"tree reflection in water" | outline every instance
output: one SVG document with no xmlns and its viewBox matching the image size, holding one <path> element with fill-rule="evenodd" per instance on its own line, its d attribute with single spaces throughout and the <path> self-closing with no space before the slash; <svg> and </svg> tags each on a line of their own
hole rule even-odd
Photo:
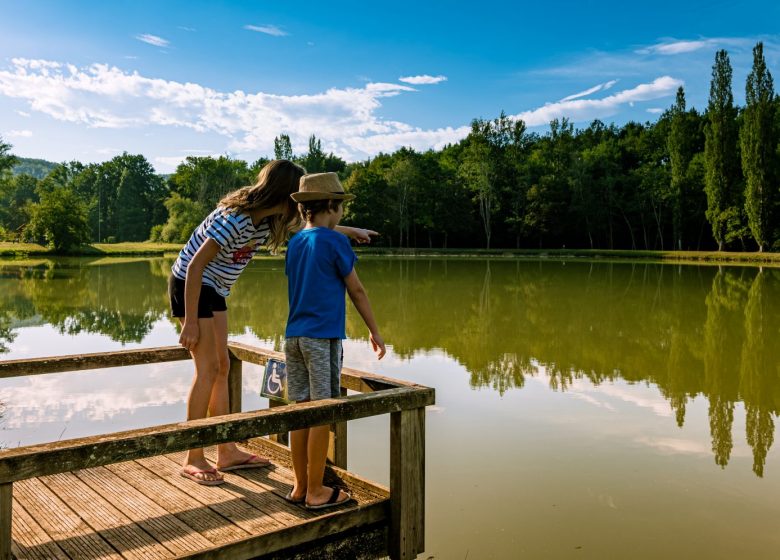
<svg viewBox="0 0 780 560">
<path fill-rule="evenodd" d="M 527 376 L 536 376 L 544 369 L 553 390 L 565 391 L 576 380 L 585 378 L 596 385 L 616 380 L 655 385 L 672 408 L 679 426 L 685 422 L 687 402 L 700 395 L 709 401 L 709 423 L 715 464 L 726 467 L 734 446 L 732 431 L 736 403 L 745 403 L 747 440 L 754 453 L 754 472 L 762 477 L 767 454 L 772 444 L 780 400 L 780 272 L 772 269 L 571 261 L 383 259 L 363 257 L 359 268 L 385 335 L 395 353 L 406 359 L 421 351 L 442 351 L 468 369 L 473 388 L 489 387 L 501 393 L 523 387 Z M 18 325 L 49 323 L 64 334 L 101 333 L 121 342 L 141 342 L 157 320 L 167 318 L 166 280 L 171 259 L 138 259 L 104 264 L 72 259 L 25 264 L 6 263 L 0 266 L 0 352 L 10 347 Z M 282 260 L 258 260 L 247 270 L 228 301 L 231 334 L 251 332 L 280 349 L 287 312 L 286 284 Z M 364 339 L 366 334 L 357 314 L 349 309 L 347 330 L 350 337 Z"/>
</svg>

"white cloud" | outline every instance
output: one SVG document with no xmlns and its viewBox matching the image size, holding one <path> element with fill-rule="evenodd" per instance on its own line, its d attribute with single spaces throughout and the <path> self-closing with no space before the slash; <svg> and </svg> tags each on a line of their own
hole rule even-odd
<svg viewBox="0 0 780 560">
<path fill-rule="evenodd" d="M 18 110 L 17 109 L 16 113 L 21 116 L 27 118 L 31 116 L 30 113 Z"/>
<path fill-rule="evenodd" d="M 697 51 L 705 48 L 717 46 L 721 40 L 715 39 L 708 39 L 704 40 L 680 41 L 661 42 L 635 51 L 640 54 L 649 54 L 672 55 L 687 53 Z"/>
<path fill-rule="evenodd" d="M 265 24 L 260 26 L 250 25 L 245 25 L 244 29 L 252 31 L 266 34 L 279 37 L 288 35 L 288 33 L 275 25 Z"/>
<path fill-rule="evenodd" d="M 149 34 L 142 34 L 135 37 L 138 40 L 151 45 L 159 47 L 166 47 L 170 45 L 169 41 L 158 36 L 153 35 Z"/>
<path fill-rule="evenodd" d="M 653 114 L 658 114 L 662 113 L 664 109 L 662 108 L 655 107 L 651 107 L 646 109 L 647 112 Z"/>
<path fill-rule="evenodd" d="M 178 29 L 189 32 L 195 32 L 196 30 L 197 29 L 185 26 L 177 26 Z"/>
<path fill-rule="evenodd" d="M 678 87 L 683 85 L 683 81 L 667 76 L 662 76 L 649 83 L 641 84 L 633 88 L 624 90 L 600 99 L 576 99 L 551 103 L 536 109 L 520 113 L 515 117 L 524 120 L 527 125 L 532 127 L 547 124 L 553 119 L 566 117 L 575 122 L 581 122 L 611 116 L 617 113 L 621 106 L 635 102 L 652 100 L 673 95 Z"/>
<path fill-rule="evenodd" d="M 580 92 L 567 96 L 560 100 L 562 102 L 566 101 L 570 101 L 579 98 L 588 96 L 592 94 L 600 91 L 609 89 L 616 84 L 618 80 L 610 80 L 610 81 L 603 83 L 597 85 Z"/>
<path fill-rule="evenodd" d="M 400 77 L 399 81 L 410 84 L 415 85 L 421 85 L 436 84 L 447 80 L 447 77 L 442 75 L 435 76 L 427 75 L 418 75 L 416 76 L 412 76 Z"/>
<path fill-rule="evenodd" d="M 83 68 L 52 61 L 13 59 L 11 69 L 0 69 L 0 95 L 27 100 L 30 108 L 58 120 L 99 128 L 119 129 L 152 125 L 189 128 L 198 132 L 212 132 L 229 138 L 227 149 L 234 152 L 271 152 L 274 137 L 282 131 L 290 133 L 294 145 L 303 146 L 311 133 L 331 142 L 327 148 L 348 159 L 364 158 L 378 150 L 391 151 L 403 145 L 424 149 L 456 141 L 468 133 L 468 127 L 423 130 L 405 123 L 382 119 L 376 113 L 381 106 L 381 99 L 416 91 L 411 86 L 401 84 L 372 82 L 358 88 L 333 88 L 316 94 L 287 96 L 259 92 L 251 93 L 242 91 L 222 92 L 193 83 L 151 78 L 103 64 L 96 64 Z"/>
<path fill-rule="evenodd" d="M 9 130 L 5 136 L 9 138 L 20 137 L 29 137 L 33 136 L 32 131 L 28 130 Z"/>
<path fill-rule="evenodd" d="M 400 83 L 370 82 L 358 87 L 334 88 L 306 95 L 281 95 L 262 92 L 220 91 L 194 83 L 152 78 L 104 64 L 82 67 L 50 61 L 16 58 L 7 69 L 0 67 L 0 95 L 25 100 L 30 109 L 57 120 L 95 128 L 118 129 L 139 128 L 144 133 L 165 134 L 155 127 L 170 127 L 223 136 L 224 145 L 214 144 L 215 152 L 245 155 L 271 153 L 275 136 L 282 132 L 290 134 L 294 147 L 303 147 L 312 133 L 322 138 L 326 149 L 350 161 L 363 159 L 379 152 L 391 152 L 405 145 L 422 151 L 456 142 L 468 135 L 469 125 L 427 129 L 379 116 L 383 98 L 414 93 L 416 88 Z M 544 125 L 554 118 L 566 116 L 575 121 L 585 121 L 614 114 L 630 102 L 654 99 L 673 94 L 680 81 L 665 75 L 652 82 L 621 91 L 601 99 L 574 99 L 549 104 L 517 115 L 530 126 Z M 162 164 L 175 165 L 183 158 L 174 152 L 148 154 Z"/>
</svg>

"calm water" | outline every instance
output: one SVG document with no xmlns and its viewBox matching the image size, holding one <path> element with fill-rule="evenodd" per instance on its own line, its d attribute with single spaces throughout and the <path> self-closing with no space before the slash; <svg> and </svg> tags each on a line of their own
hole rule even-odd
<svg viewBox="0 0 780 560">
<path fill-rule="evenodd" d="M 358 267 L 391 350 L 383 362 L 374 361 L 357 313 L 350 309 L 345 361 L 348 365 L 435 386 L 438 404 L 427 412 L 427 552 L 422 558 L 777 558 L 780 554 L 780 459 L 774 441 L 780 398 L 780 270 L 572 261 L 362 259 Z M 0 359 L 17 358 L 175 344 L 179 335 L 167 314 L 166 277 L 170 259 L 75 260 L 0 261 Z M 181 420 L 191 372 L 187 362 L 0 380 L 0 401 L 5 403 L 0 441 L 9 447 Z M 232 338 L 279 349 L 286 316 L 286 284 L 281 260 L 260 260 L 249 266 L 228 302 Z M 350 425 L 349 468 L 383 483 L 388 479 L 388 418 L 361 420 Z M 267 406 L 257 395 L 260 371 L 250 366 L 244 381 L 245 409 Z"/>
</svg>

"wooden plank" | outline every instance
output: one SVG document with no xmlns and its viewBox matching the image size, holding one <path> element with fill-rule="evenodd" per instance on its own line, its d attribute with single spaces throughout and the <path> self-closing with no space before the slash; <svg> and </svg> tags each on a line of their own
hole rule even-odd
<svg viewBox="0 0 780 560">
<path fill-rule="evenodd" d="M 243 496 L 251 504 L 272 516 L 283 525 L 291 525 L 306 519 L 316 517 L 317 513 L 305 509 L 297 505 L 291 504 L 282 498 L 292 488 L 293 473 L 289 470 L 272 465 L 270 467 L 264 468 L 240 470 L 223 474 L 228 484 Z M 216 463 L 216 452 L 214 448 L 208 448 L 205 453 L 206 459 Z M 178 463 L 178 457 L 167 456 Z"/>
<path fill-rule="evenodd" d="M 290 449 L 266 438 L 255 438 L 246 442 L 246 448 L 260 455 L 269 457 L 274 463 L 276 468 L 269 472 L 267 484 L 272 485 L 277 484 L 275 475 L 280 474 L 279 479 L 286 486 L 280 486 L 276 489 L 284 489 L 284 495 L 288 491 L 293 481 L 292 464 Z M 350 472 L 335 466 L 327 466 L 325 473 L 325 483 L 330 484 L 334 479 L 348 487 L 358 500 L 375 501 L 384 499 L 390 496 L 389 488 Z"/>
<path fill-rule="evenodd" d="M 403 560 L 414 559 L 424 548 L 425 452 L 425 409 L 396 412 L 391 415 L 390 484 L 391 497 L 390 514 L 389 552 L 391 560 Z"/>
<path fill-rule="evenodd" d="M 38 479 L 32 479 L 15 484 L 15 491 L 18 501 L 37 522 L 48 535 L 70 558 L 89 560 L 122 560 L 120 555 L 97 534 L 57 496 Z"/>
<path fill-rule="evenodd" d="M 13 535 L 14 539 L 13 548 L 17 560 L 69 560 L 69 558 L 30 515 L 18 501 L 14 500 Z"/>
<path fill-rule="evenodd" d="M 282 407 L 209 418 L 97 436 L 15 448 L 0 451 L 0 483 L 27 479 L 33 477 L 77 470 L 215 444 L 246 440 L 253 437 L 381 414 L 423 407 L 434 403 L 434 390 L 427 388 L 398 388 L 379 392 L 295 404 Z"/>
<path fill-rule="evenodd" d="M 231 352 L 230 357 L 230 366 L 228 380 L 229 404 L 231 413 L 238 413 L 242 411 L 242 361 L 236 357 Z"/>
<path fill-rule="evenodd" d="M 332 464 L 347 470 L 347 433 L 348 431 L 346 422 L 340 422 L 330 425 L 328 452 L 327 457 Z M 347 396 L 347 388 L 341 387 L 341 396 Z"/>
<path fill-rule="evenodd" d="M 181 465 L 164 456 L 157 456 L 138 461 L 151 471 L 164 478 L 172 485 L 189 494 L 204 506 L 209 508 L 232 521 L 250 534 L 263 534 L 283 526 L 266 513 L 256 508 L 243 499 L 242 495 L 230 489 L 228 484 L 210 487 L 196 484 L 189 480 L 180 476 Z"/>
<path fill-rule="evenodd" d="M 98 534 L 127 560 L 149 560 L 173 557 L 170 552 L 113 505 L 100 496 L 73 473 L 63 473 L 38 479 L 44 484 L 65 503 Z"/>
<path fill-rule="evenodd" d="M 214 544 L 195 530 L 187 525 L 151 499 L 140 493 L 132 486 L 105 467 L 94 469 L 76 471 L 74 474 L 100 496 L 118 508 L 133 522 L 153 537 L 173 554 L 181 554 L 210 547 Z"/>
<path fill-rule="evenodd" d="M 262 536 L 252 537 L 221 547 L 216 547 L 181 557 L 190 560 L 245 560 L 272 553 L 305 543 L 344 532 L 356 528 L 382 522 L 387 519 L 387 501 L 382 501 L 363 507 L 357 507 L 329 513 L 291 527 L 284 528 Z"/>
<path fill-rule="evenodd" d="M 13 503 L 13 483 L 0 484 L 0 560 L 11 560 L 12 554 L 12 525 Z"/>
<path fill-rule="evenodd" d="M 190 359 L 189 351 L 179 346 L 128 350 L 109 352 L 62 356 L 0 361 L 0 378 L 4 378 L 64 372 L 128 366 Z"/>
<path fill-rule="evenodd" d="M 236 525 L 228 518 L 217 513 L 183 491 L 173 486 L 166 480 L 136 462 L 131 462 L 111 465 L 105 467 L 132 487 L 141 495 L 145 496 L 159 505 L 186 525 L 192 528 L 212 543 L 216 545 L 223 544 L 247 537 L 249 533 Z"/>
</svg>

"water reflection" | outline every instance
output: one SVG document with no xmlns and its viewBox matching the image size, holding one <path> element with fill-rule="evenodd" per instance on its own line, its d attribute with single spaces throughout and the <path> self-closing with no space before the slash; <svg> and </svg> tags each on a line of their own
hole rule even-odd
<svg viewBox="0 0 780 560">
<path fill-rule="evenodd" d="M 743 403 L 746 415 L 746 439 L 753 452 L 753 472 L 761 477 L 775 431 L 774 420 L 780 406 L 780 351 L 775 343 L 780 332 L 780 272 L 771 269 L 702 267 L 620 263 L 538 261 L 406 260 L 363 258 L 359 268 L 386 336 L 397 355 L 410 358 L 421 351 L 442 351 L 468 369 L 472 388 L 489 388 L 502 394 L 523 387 L 529 376 L 546 379 L 553 390 L 565 391 L 581 378 L 598 385 L 619 379 L 656 386 L 681 427 L 685 422 L 687 404 L 698 395 L 708 399 L 712 454 L 717 465 L 727 466 L 734 447 L 733 427 L 736 403 Z M 122 342 L 140 342 L 156 322 L 167 317 L 165 282 L 171 261 L 164 259 L 91 262 L 81 259 L 0 264 L 0 351 L 12 345 L 16 330 L 26 325 L 52 324 L 63 334 L 100 333 Z M 233 334 L 248 331 L 279 346 L 287 313 L 285 280 L 280 259 L 254 262 L 230 298 L 230 329 Z M 353 339 L 366 336 L 360 318 L 352 311 L 348 316 L 348 332 Z"/>
</svg>

